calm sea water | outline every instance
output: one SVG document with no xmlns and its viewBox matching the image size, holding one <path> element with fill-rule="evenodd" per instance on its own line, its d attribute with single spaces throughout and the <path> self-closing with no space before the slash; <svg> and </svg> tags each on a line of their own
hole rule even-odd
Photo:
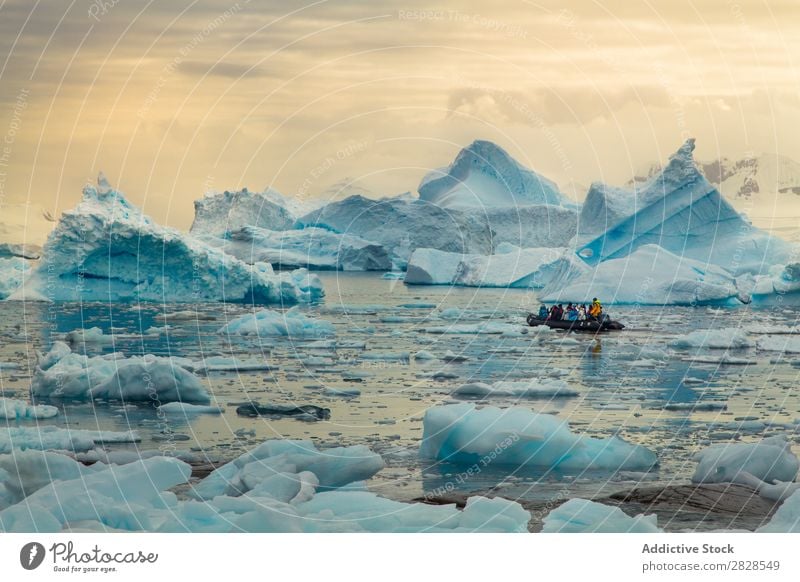
<svg viewBox="0 0 800 582">
<path fill-rule="evenodd" d="M 629 327 L 624 332 L 599 336 L 542 332 L 528 327 L 525 334 L 430 333 L 430 328 L 497 323 L 517 324 L 523 330 L 525 314 L 539 305 L 534 293 L 518 290 L 412 287 L 371 274 L 322 273 L 327 295 L 325 302 L 302 310 L 334 323 L 339 342 L 364 342 L 367 348 L 311 349 L 308 339 L 272 338 L 229 340 L 217 332 L 225 322 L 254 308 L 240 305 L 19 304 L 0 301 L 0 362 L 17 364 L 17 369 L 0 368 L 0 386 L 5 396 L 27 397 L 37 351 L 45 351 L 68 331 L 95 326 L 114 336 L 114 344 L 85 346 L 90 355 L 119 351 L 129 355 L 149 353 L 198 359 L 220 355 L 269 361 L 275 371 L 209 373 L 204 379 L 216 403 L 227 408 L 223 416 L 160 417 L 152 406 L 101 402 L 79 403 L 54 402 L 63 413 L 42 423 L 78 428 L 138 431 L 144 439 L 137 445 L 119 445 L 115 448 L 179 450 L 226 461 L 268 438 L 311 438 L 321 447 L 365 444 L 383 455 L 388 465 L 369 486 L 384 495 L 405 501 L 449 484 L 464 492 L 496 487 L 501 495 L 544 500 L 576 495 L 593 495 L 625 489 L 642 480 L 658 483 L 686 483 L 694 470 L 693 453 L 711 443 L 754 440 L 779 432 L 797 440 L 800 399 L 794 355 L 746 348 L 727 354 L 750 362 L 744 366 L 693 360 L 697 355 L 720 359 L 725 350 L 675 349 L 670 344 L 677 336 L 698 329 L 797 324 L 798 307 L 742 308 L 737 309 L 620 307 L 610 313 Z M 503 406 L 518 405 L 559 416 L 578 433 L 594 436 L 616 435 L 654 449 L 660 457 L 660 468 L 646 475 L 565 474 L 493 467 L 455 484 L 459 468 L 419 459 L 423 413 L 430 407 L 454 401 L 450 391 L 468 381 L 522 380 L 554 373 L 555 368 L 581 394 L 577 397 L 544 399 L 493 398 L 479 403 Z M 322 422 L 238 417 L 235 405 L 248 401 L 321 405 L 331 409 L 331 420 Z M 420 349 L 440 357 L 449 351 L 468 358 L 459 364 L 407 357 Z M 699 402 L 725 403 L 727 410 L 666 410 L 664 406 Z M 360 396 L 349 399 L 325 396 L 325 387 L 359 389 Z M 166 323 L 172 326 L 161 336 L 143 335 L 143 331 Z M 311 357 L 330 359 L 325 365 L 307 364 Z M 433 372 L 445 373 L 446 378 L 432 379 Z M 751 334 L 753 343 L 766 336 Z"/>
</svg>

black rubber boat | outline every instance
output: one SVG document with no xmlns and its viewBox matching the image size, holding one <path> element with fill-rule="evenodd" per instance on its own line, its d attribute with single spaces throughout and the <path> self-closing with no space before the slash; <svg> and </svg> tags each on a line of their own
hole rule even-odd
<svg viewBox="0 0 800 582">
<path fill-rule="evenodd" d="M 539 318 L 533 314 L 529 314 L 527 318 L 528 325 L 533 327 L 543 325 L 555 329 L 561 329 L 579 332 L 588 332 L 595 333 L 607 331 L 617 331 L 626 328 L 622 323 L 606 318 L 602 321 L 578 320 L 573 321 L 567 320 L 544 320 Z"/>
</svg>

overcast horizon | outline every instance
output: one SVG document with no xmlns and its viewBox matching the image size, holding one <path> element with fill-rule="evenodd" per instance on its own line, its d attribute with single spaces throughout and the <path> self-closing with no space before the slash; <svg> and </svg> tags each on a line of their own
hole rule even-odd
<svg viewBox="0 0 800 582">
<path fill-rule="evenodd" d="M 186 229 L 193 219 L 193 201 L 209 190 L 262 189 L 270 185 L 288 196 L 327 198 L 351 181 L 376 197 L 414 191 L 425 172 L 450 163 L 461 148 L 478 138 L 496 142 L 524 165 L 557 182 L 569 196 L 580 198 L 591 181 L 620 185 L 653 163 L 662 162 L 688 137 L 697 137 L 696 159 L 741 158 L 765 152 L 800 160 L 800 74 L 800 3 L 714 0 L 698 4 L 680 1 L 664 6 L 629 6 L 623 0 L 511 1 L 489 6 L 479 2 L 312 2 L 287 6 L 277 2 L 178 0 L 165 5 L 143 0 L 76 1 L 57 3 L 0 0 L 0 140 L 0 204 L 31 201 L 57 213 L 77 204 L 83 184 L 95 181 L 99 170 L 157 221 Z"/>
</svg>

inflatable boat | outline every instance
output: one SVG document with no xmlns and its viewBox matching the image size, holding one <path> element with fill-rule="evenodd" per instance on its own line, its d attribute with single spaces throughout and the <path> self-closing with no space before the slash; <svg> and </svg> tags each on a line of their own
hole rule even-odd
<svg viewBox="0 0 800 582">
<path fill-rule="evenodd" d="M 540 319 L 534 314 L 529 314 L 527 318 L 528 325 L 533 327 L 543 325 L 555 329 L 561 329 L 579 332 L 590 332 L 594 333 L 608 331 L 617 331 L 626 328 L 622 323 L 612 320 L 606 316 L 603 320 L 599 321 L 587 320 L 558 320 Z"/>
</svg>

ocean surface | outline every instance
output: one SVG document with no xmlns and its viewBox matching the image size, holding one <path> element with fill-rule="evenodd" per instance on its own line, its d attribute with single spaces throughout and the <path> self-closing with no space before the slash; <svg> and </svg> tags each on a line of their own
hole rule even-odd
<svg viewBox="0 0 800 582">
<path fill-rule="evenodd" d="M 613 307 L 608 312 L 628 328 L 598 337 L 526 327 L 525 314 L 538 308 L 536 294 L 522 290 L 407 286 L 377 274 L 321 273 L 327 295 L 322 304 L 300 308 L 309 315 L 333 322 L 338 342 L 351 346 L 334 349 L 308 347 L 315 339 L 275 337 L 229 339 L 218 331 L 230 319 L 253 310 L 253 306 L 209 304 L 45 304 L 0 302 L 0 386 L 5 396 L 27 398 L 38 355 L 72 330 L 99 326 L 114 342 L 73 347 L 92 355 L 115 352 L 185 357 L 198 360 L 216 355 L 268 361 L 273 371 L 209 372 L 203 378 L 215 403 L 226 408 L 224 415 L 160 416 L 152 404 L 53 401 L 62 414 L 39 423 L 84 429 L 137 430 L 143 442 L 107 448 L 178 451 L 217 461 L 229 460 L 268 438 L 312 439 L 319 447 L 365 444 L 384 456 L 388 466 L 369 483 L 370 489 L 393 499 L 407 500 L 438 492 L 492 491 L 505 497 L 545 501 L 577 496 L 595 496 L 631 488 L 640 483 L 687 483 L 695 469 L 694 453 L 712 443 L 757 440 L 770 434 L 787 434 L 795 440 L 794 451 L 800 455 L 800 395 L 796 357 L 779 346 L 800 351 L 799 336 L 767 334 L 771 326 L 797 325 L 800 308 L 778 304 L 767 308 Z M 562 418 L 577 433 L 601 437 L 615 435 L 657 451 L 660 467 L 648 473 L 595 474 L 555 472 L 492 466 L 467 477 L 461 468 L 418 457 L 425 409 L 459 400 L 450 393 L 465 382 L 531 379 L 559 376 L 579 392 L 576 397 L 536 399 L 496 398 L 475 401 L 478 405 L 521 406 Z M 331 420 L 313 422 L 289 418 L 249 418 L 236 415 L 236 406 L 249 401 L 330 407 Z M 674 346 L 675 339 L 693 330 L 744 328 L 753 347 L 732 350 Z M 325 388 L 361 390 L 358 397 L 326 396 Z M 447 351 L 466 359 L 458 363 L 442 361 Z M 480 325 L 511 324 L 500 334 Z M 412 356 L 421 349 L 437 357 L 423 361 Z M 768 337 L 774 352 L 754 347 Z M 143 332 L 168 325 L 159 335 Z"/>
</svg>

